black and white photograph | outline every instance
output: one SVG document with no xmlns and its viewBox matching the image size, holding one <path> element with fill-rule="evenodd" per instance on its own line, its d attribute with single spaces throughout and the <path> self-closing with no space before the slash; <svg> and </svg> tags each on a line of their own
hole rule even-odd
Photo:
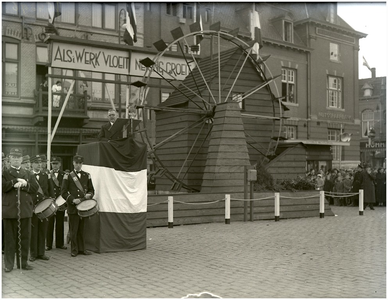
<svg viewBox="0 0 388 300">
<path fill-rule="evenodd" d="M 386 144 L 387 2 L 329 1 L 208 2 L 116 1 L 60 2 L 2 1 L 2 138 L 2 247 L 1 298 L 171 298 L 386 298 Z"/>
</svg>

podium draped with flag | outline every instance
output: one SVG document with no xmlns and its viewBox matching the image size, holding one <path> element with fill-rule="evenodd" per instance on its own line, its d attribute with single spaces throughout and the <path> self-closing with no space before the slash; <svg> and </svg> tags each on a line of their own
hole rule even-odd
<svg viewBox="0 0 388 300">
<path fill-rule="evenodd" d="M 138 250 L 146 248 L 146 224 L 147 202 L 147 145 L 131 138 L 107 142 L 98 142 L 78 146 L 78 154 L 84 157 L 83 170 L 90 173 L 95 190 L 95 199 L 98 203 L 99 213 L 89 218 L 85 224 L 85 241 L 87 249 L 98 253 L 120 251 Z"/>
</svg>

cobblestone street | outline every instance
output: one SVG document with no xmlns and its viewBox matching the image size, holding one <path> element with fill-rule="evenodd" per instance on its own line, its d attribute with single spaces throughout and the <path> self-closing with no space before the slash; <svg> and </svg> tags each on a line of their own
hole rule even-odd
<svg viewBox="0 0 388 300">
<path fill-rule="evenodd" d="M 49 261 L 38 260 L 31 263 L 35 270 L 22 272 L 16 269 L 9 273 L 2 273 L 2 298 L 177 298 L 206 291 L 225 298 L 386 298 L 386 207 L 376 207 L 375 212 L 368 209 L 359 217 L 357 207 L 332 207 L 335 217 L 294 219 L 275 221 L 233 222 L 229 225 L 219 223 L 159 228 L 147 229 L 147 249 L 142 251 L 109 253 L 70 257 L 70 250 L 52 250 L 45 253 L 51 257 Z"/>
</svg>

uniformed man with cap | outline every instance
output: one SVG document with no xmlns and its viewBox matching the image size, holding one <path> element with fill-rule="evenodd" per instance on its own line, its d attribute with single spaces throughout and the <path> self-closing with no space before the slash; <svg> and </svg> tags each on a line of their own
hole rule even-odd
<svg viewBox="0 0 388 300">
<path fill-rule="evenodd" d="M 363 179 L 362 170 L 363 172 L 363 166 L 360 162 L 357 166 L 356 171 L 353 178 L 352 187 L 351 191 L 354 193 L 359 193 L 359 191 L 361 188 L 362 183 Z M 359 204 L 359 199 L 358 195 L 356 195 L 352 197 L 352 205 L 354 206 L 358 206 Z"/>
<path fill-rule="evenodd" d="M 22 162 L 21 167 L 28 171 L 30 171 L 31 170 L 31 166 L 30 157 L 29 155 L 24 155 L 22 159 Z"/>
<path fill-rule="evenodd" d="M 19 255 L 19 242 L 21 247 L 21 267 L 25 270 L 31 270 L 33 267 L 27 264 L 30 241 L 31 218 L 33 214 L 33 204 L 32 195 L 38 191 L 38 185 L 32 174 L 21 167 L 22 157 L 22 152 L 20 148 L 13 148 L 10 152 L 10 161 L 11 165 L 10 169 L 3 171 L 2 178 L 2 215 L 4 223 L 5 242 L 4 257 L 4 267 L 5 272 L 11 272 L 14 266 L 15 254 Z M 20 219 L 20 234 L 21 239 L 18 238 L 19 230 L 18 220 Z M 20 260 L 17 256 L 17 265 L 20 269 Z M 18 203 L 20 199 L 20 206 Z"/>
<path fill-rule="evenodd" d="M 55 215 L 49 217 L 47 234 L 46 249 L 47 251 L 51 250 L 53 246 L 54 227 L 55 225 L 55 243 L 57 249 L 68 249 L 64 244 L 64 220 L 65 210 L 58 210 Z M 63 177 L 65 173 L 60 170 L 61 164 L 61 158 L 54 156 L 51 159 L 51 164 L 50 181 L 53 188 L 54 198 L 57 199 L 61 194 L 61 188 Z"/>
<path fill-rule="evenodd" d="M 74 155 L 73 162 L 74 169 L 70 173 L 64 175 L 61 192 L 62 197 L 66 200 L 68 205 L 67 209 L 69 218 L 69 227 L 71 243 L 71 256 L 75 258 L 78 254 L 89 255 L 92 253 L 85 249 L 84 232 L 84 225 L 85 219 L 78 216 L 77 205 L 84 200 L 92 199 L 94 195 L 94 189 L 90 173 L 82 171 L 83 161 L 83 157 L 79 155 Z"/>
<path fill-rule="evenodd" d="M 32 218 L 31 242 L 30 249 L 30 261 L 34 261 L 37 259 L 45 260 L 49 260 L 49 257 L 45 255 L 45 248 L 47 232 L 48 221 L 39 219 L 35 213 Z M 40 155 L 36 155 L 31 158 L 32 166 L 32 173 L 38 183 L 39 187 L 38 191 L 33 195 L 33 201 L 35 206 L 39 204 L 42 201 L 48 198 L 53 198 L 53 189 L 49 180 L 49 176 L 45 173 L 41 172 L 41 159 Z"/>
<path fill-rule="evenodd" d="M 50 174 L 50 172 L 47 168 L 47 161 L 48 161 L 46 156 L 45 154 L 41 154 L 40 156 L 42 160 L 41 167 L 41 172 L 43 172 L 47 174 Z"/>
</svg>

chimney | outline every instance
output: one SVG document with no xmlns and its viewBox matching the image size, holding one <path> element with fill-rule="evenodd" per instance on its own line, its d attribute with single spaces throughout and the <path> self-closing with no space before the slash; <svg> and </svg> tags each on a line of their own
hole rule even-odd
<svg viewBox="0 0 388 300">
<path fill-rule="evenodd" d="M 376 78 L 376 68 L 371 68 L 372 78 Z"/>
</svg>

